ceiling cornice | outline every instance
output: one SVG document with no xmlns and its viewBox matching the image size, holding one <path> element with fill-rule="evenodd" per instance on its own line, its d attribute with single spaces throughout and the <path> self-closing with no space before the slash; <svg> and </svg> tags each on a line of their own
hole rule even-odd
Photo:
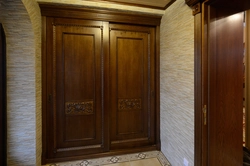
<svg viewBox="0 0 250 166">
<path fill-rule="evenodd" d="M 155 3 L 155 2 L 155 0 L 152 0 L 152 2 L 154 2 L 154 3 L 151 3 L 150 4 L 145 1 L 143 2 L 145 3 L 140 3 L 135 1 L 121 0 L 88 0 L 88 1 L 104 3 L 115 4 L 131 6 L 147 8 L 154 9 L 163 10 L 167 9 L 170 5 L 174 3 L 177 0 L 161 0 L 166 3 L 161 3 L 161 5 L 158 4 L 160 3 Z"/>
</svg>

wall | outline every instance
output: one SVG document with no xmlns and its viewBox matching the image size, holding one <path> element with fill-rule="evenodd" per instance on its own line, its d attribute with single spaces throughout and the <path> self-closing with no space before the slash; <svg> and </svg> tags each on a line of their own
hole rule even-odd
<svg viewBox="0 0 250 166">
<path fill-rule="evenodd" d="M 7 1 L 0 1 L 0 21 L 3 25 L 6 34 L 7 44 L 7 102 L 8 140 L 7 144 L 8 148 L 8 166 L 19 165 L 17 166 L 41 165 L 41 66 L 41 44 L 40 40 L 41 26 L 39 8 L 35 0 L 9 0 Z M 174 166 L 183 165 L 183 158 L 186 157 L 189 162 L 189 165 L 193 165 L 194 155 L 194 98 L 194 92 L 193 49 L 193 36 L 193 19 L 192 12 L 184 2 L 184 0 L 177 0 L 171 7 L 167 9 L 162 21 L 161 30 L 161 112 L 161 129 L 162 151 Z M 124 9 L 152 13 L 161 14 L 163 11 L 149 10 L 144 10 L 140 8 L 131 8 L 123 7 Z M 80 0 L 75 0 L 74 4 L 80 5 L 87 4 L 90 6 L 101 5 L 84 2 Z M 117 6 L 108 5 L 109 8 L 117 8 Z M 69 0 L 64 0 L 63 3 L 70 3 Z M 50 0 L 36 0 L 41 2 Z M 61 0 L 53 0 L 53 2 L 58 2 Z"/>
<path fill-rule="evenodd" d="M 178 0 L 166 10 L 161 22 L 160 64 L 160 87 L 161 103 L 160 107 L 161 111 L 161 139 L 162 151 L 173 166 L 181 166 L 185 157 L 188 161 L 190 166 L 194 165 L 194 18 L 192 15 L 192 10 L 186 5 L 184 0 Z"/>
<path fill-rule="evenodd" d="M 41 25 L 32 26 L 31 22 L 31 18 L 35 19 L 39 12 L 39 7 L 34 5 L 33 1 L 26 1 L 26 9 L 21 0 L 0 1 L 0 21 L 3 25 L 6 34 L 7 60 L 7 162 L 9 166 L 16 165 L 20 166 L 39 165 L 40 161 L 41 137 L 41 114 L 41 97 L 40 92 L 41 86 L 39 78 L 39 73 L 41 69 L 36 71 L 37 65 L 39 69 L 39 49 L 35 49 L 40 46 L 37 38 L 38 34 L 34 35 L 34 29 Z M 27 9 L 30 11 L 30 14 L 27 13 Z M 39 17 L 37 22 L 40 22 Z"/>
<path fill-rule="evenodd" d="M 7 129 L 7 159 L 8 165 L 31 165 L 31 163 L 35 163 L 35 156 L 29 154 L 36 154 L 35 143 L 36 139 L 35 134 L 35 101 L 35 61 L 34 57 L 35 53 L 34 44 L 34 35 L 32 32 L 32 28 L 28 14 L 21 1 L 16 1 L 13 0 L 9 1 L 1 1 L 0 20 L 3 24 L 6 35 L 7 51 Z"/>
<path fill-rule="evenodd" d="M 41 65 L 41 26 L 42 28 L 41 21 L 41 16 L 40 9 L 38 3 L 34 0 L 22 0 L 23 3 L 28 13 L 31 22 L 34 35 L 35 43 L 35 55 L 33 55 L 35 59 L 35 90 L 36 94 L 35 99 L 36 109 L 34 110 L 36 115 L 35 120 L 36 118 L 36 123 L 35 121 L 36 126 L 35 131 L 36 129 L 36 153 L 32 155 L 36 155 L 36 165 L 40 165 L 41 163 L 42 143 L 42 110 L 42 95 L 41 91 L 42 89 L 41 70 L 42 70 Z"/>
<path fill-rule="evenodd" d="M 148 13 L 163 14 L 163 10 L 146 9 L 135 7 L 128 7 L 120 5 L 111 5 L 92 2 L 79 0 L 9 0 L 7 1 L 0 1 L 0 21 L 3 25 L 6 34 L 7 52 L 7 134 L 7 158 L 8 166 L 18 166 L 41 165 L 41 150 L 42 145 L 41 138 L 42 133 L 41 118 L 41 19 L 40 10 L 37 1 L 42 2 L 51 2 L 68 4 L 81 5 L 92 7 L 99 7 L 117 9 L 117 8 L 130 11 L 144 12 Z"/>
</svg>

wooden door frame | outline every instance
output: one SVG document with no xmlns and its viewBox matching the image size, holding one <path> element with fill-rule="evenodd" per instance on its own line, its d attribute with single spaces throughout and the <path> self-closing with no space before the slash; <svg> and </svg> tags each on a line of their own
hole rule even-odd
<svg viewBox="0 0 250 166">
<path fill-rule="evenodd" d="M 250 56 L 249 58 L 250 52 L 250 36 L 249 38 L 250 30 L 250 11 L 246 11 L 246 29 L 245 44 L 246 48 L 245 57 L 245 64 L 246 62 L 245 69 L 245 89 L 245 103 L 246 103 L 245 107 L 246 113 L 245 122 L 246 126 L 245 130 L 246 134 L 246 147 L 249 148 L 250 148 L 250 130 L 249 132 L 250 126 L 249 128 L 250 122 L 250 110 L 249 112 L 250 104 L 250 85 L 249 87 L 250 81 Z"/>
<path fill-rule="evenodd" d="M 6 101 L 6 47 L 6 43 L 4 31 L 1 23 L 0 25 L 0 78 L 1 76 L 0 81 L 0 150 L 0 165 L 6 165 L 6 142 Z"/>
<path fill-rule="evenodd" d="M 195 123 L 195 133 L 194 162 L 195 166 L 201 166 L 206 165 L 207 159 L 207 147 L 206 143 L 208 138 L 204 138 L 204 133 L 205 131 L 206 134 L 207 130 L 204 131 L 203 125 L 203 112 L 202 114 L 203 96 L 208 92 L 203 92 L 203 87 L 207 85 L 202 82 L 204 79 L 204 64 L 203 60 L 205 55 L 204 54 L 206 47 L 203 47 L 206 42 L 206 27 L 203 25 L 206 25 L 203 18 L 205 14 L 208 14 L 205 8 L 202 8 L 202 2 L 209 2 L 210 5 L 217 6 L 222 8 L 226 8 L 235 9 L 234 12 L 235 13 L 241 12 L 250 9 L 250 1 L 244 0 L 239 0 L 236 5 L 235 2 L 229 2 L 225 0 L 185 0 L 187 5 L 192 8 L 194 19 L 194 77 L 194 91 L 195 97 L 194 101 Z"/>
<path fill-rule="evenodd" d="M 194 104 L 195 126 L 195 132 L 194 139 L 195 137 L 194 154 L 194 162 L 195 166 L 201 166 L 202 164 L 203 159 L 202 154 L 203 156 L 203 150 L 202 145 L 204 141 L 202 139 L 202 87 L 202 34 L 203 36 L 202 29 L 202 2 L 199 0 L 185 0 L 187 5 L 191 7 L 193 12 L 194 20 L 194 96 Z"/>
</svg>

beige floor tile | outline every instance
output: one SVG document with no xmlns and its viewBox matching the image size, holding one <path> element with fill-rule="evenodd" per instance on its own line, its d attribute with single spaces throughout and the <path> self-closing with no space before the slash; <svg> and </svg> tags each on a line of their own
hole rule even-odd
<svg viewBox="0 0 250 166">
<path fill-rule="evenodd" d="M 134 161 L 130 162 L 131 165 L 129 166 L 161 166 L 161 165 L 157 158 L 152 158 L 150 159 L 146 159 Z"/>
<path fill-rule="evenodd" d="M 105 165 L 103 166 L 130 166 L 130 162 L 121 162 L 123 163 L 118 163 Z"/>
<path fill-rule="evenodd" d="M 149 151 L 151 152 L 146 152 L 129 154 L 117 156 L 113 156 L 96 159 L 82 160 L 68 162 L 58 163 L 53 164 L 53 165 L 64 166 L 72 166 L 87 165 L 84 163 L 86 162 L 88 166 L 161 166 L 165 165 L 166 166 L 170 166 L 170 164 L 169 162 L 164 155 L 164 154 L 159 151 Z M 116 161 L 120 163 L 112 163 L 114 164 L 111 163 Z M 46 166 L 50 166 L 50 164 L 46 164 L 48 165 L 43 165 Z"/>
</svg>

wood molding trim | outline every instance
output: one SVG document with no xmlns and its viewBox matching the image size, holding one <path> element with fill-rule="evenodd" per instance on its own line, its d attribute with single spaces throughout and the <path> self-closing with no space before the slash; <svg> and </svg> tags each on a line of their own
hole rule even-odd
<svg viewBox="0 0 250 166">
<path fill-rule="evenodd" d="M 201 98 L 202 100 L 202 83 L 201 85 L 202 79 L 202 46 L 201 48 L 202 40 L 202 30 L 201 26 L 202 22 L 202 16 L 200 12 L 199 14 L 195 15 L 194 18 L 194 27 L 195 29 L 194 34 L 195 32 L 194 39 L 195 47 L 194 52 L 194 56 L 195 64 L 194 68 L 195 72 L 195 83 L 194 87 L 195 91 L 195 157 L 194 155 L 195 161 L 195 166 L 200 166 L 201 164 L 202 158 L 201 153 L 202 155 L 202 103 Z"/>
<path fill-rule="evenodd" d="M 191 7 L 192 7 L 198 3 L 202 2 L 202 0 L 185 0 L 186 4 Z"/>
<path fill-rule="evenodd" d="M 246 71 L 245 78 L 245 87 L 246 89 L 245 94 L 246 94 L 245 98 L 246 106 L 245 104 L 246 118 L 246 130 L 245 128 L 246 134 L 246 147 L 249 148 L 250 148 L 250 134 L 249 130 L 250 122 L 250 109 L 249 111 L 250 105 L 250 85 L 249 87 L 250 81 L 250 65 L 249 67 L 250 61 L 250 50 L 249 52 L 250 44 L 250 36 L 249 38 L 250 30 L 250 10 L 246 11 L 246 45 L 245 61 L 247 65 L 245 67 L 245 73 Z"/>
<path fill-rule="evenodd" d="M 100 158 L 105 157 L 116 156 L 123 155 L 131 153 L 139 153 L 145 151 L 152 151 L 156 150 L 156 147 L 152 146 L 146 146 L 148 147 L 139 148 L 127 149 L 123 150 L 106 152 L 93 154 L 83 155 L 76 156 L 70 157 L 64 157 L 56 159 L 47 159 L 43 160 L 43 165 L 47 165 L 45 164 L 47 163 L 64 162 L 80 160 L 89 159 Z"/>
<path fill-rule="evenodd" d="M 6 125 L 6 84 L 6 45 L 6 41 L 4 31 L 1 23 L 0 25 L 0 165 L 7 165 L 6 156 L 7 156 L 6 151 L 7 147 L 6 140 L 7 140 L 6 135 L 7 130 Z"/>
<path fill-rule="evenodd" d="M 192 7 L 193 15 L 194 16 L 199 13 L 201 13 L 201 3 L 198 3 L 196 4 Z"/>
<path fill-rule="evenodd" d="M 201 3 L 202 5 L 203 0 L 185 0 L 186 4 L 190 7 L 192 8 L 192 12 L 193 16 L 194 16 L 199 13 L 201 13 L 202 9 L 201 11 L 201 5 L 202 7 Z"/>
<path fill-rule="evenodd" d="M 155 98 L 156 108 L 155 108 L 157 112 L 156 115 L 156 146 L 157 150 L 161 151 L 161 147 L 160 130 L 160 26 L 157 26 L 156 29 L 156 63 L 156 69 L 155 74 L 157 79 L 156 80 L 156 87 Z"/>
<path fill-rule="evenodd" d="M 47 142 L 47 138 L 45 134 L 43 133 L 47 133 L 46 128 L 47 128 L 46 123 L 46 118 L 43 118 L 47 116 L 46 111 L 43 110 L 46 108 L 47 108 L 47 102 L 49 99 L 50 98 L 46 96 L 48 95 L 42 95 L 42 134 L 42 165 L 43 165 L 47 164 L 43 161 L 46 161 L 46 156 L 47 150 L 46 152 Z M 43 65 L 46 64 L 47 60 L 46 53 L 47 55 L 47 51 L 46 43 L 47 39 L 46 38 L 47 34 L 46 33 L 46 17 L 43 16 L 42 19 L 42 48 L 41 52 L 42 56 L 42 63 Z M 44 73 L 47 73 L 47 68 L 43 66 L 42 65 L 42 86 L 43 84 L 42 90 L 42 94 L 46 94 L 47 92 L 47 74 Z"/>
<path fill-rule="evenodd" d="M 84 19 L 88 20 L 105 21 L 119 23 L 139 24 L 140 25 L 151 25 L 158 26 L 160 25 L 161 17 L 163 16 L 159 15 L 147 14 L 135 12 L 128 12 L 115 10 L 101 9 L 86 8 L 82 7 L 71 6 L 52 4 L 40 4 L 41 11 L 41 15 L 44 16 L 48 16 L 70 18 Z"/>
<path fill-rule="evenodd" d="M 121 2 L 114 0 L 90 0 L 95 2 L 110 3 L 114 4 L 125 5 L 139 7 L 154 9 L 164 10 L 168 8 L 172 3 L 176 1 L 177 0 L 172 0 L 163 7 L 161 7 L 150 5 L 139 4 L 127 2 Z"/>
</svg>

